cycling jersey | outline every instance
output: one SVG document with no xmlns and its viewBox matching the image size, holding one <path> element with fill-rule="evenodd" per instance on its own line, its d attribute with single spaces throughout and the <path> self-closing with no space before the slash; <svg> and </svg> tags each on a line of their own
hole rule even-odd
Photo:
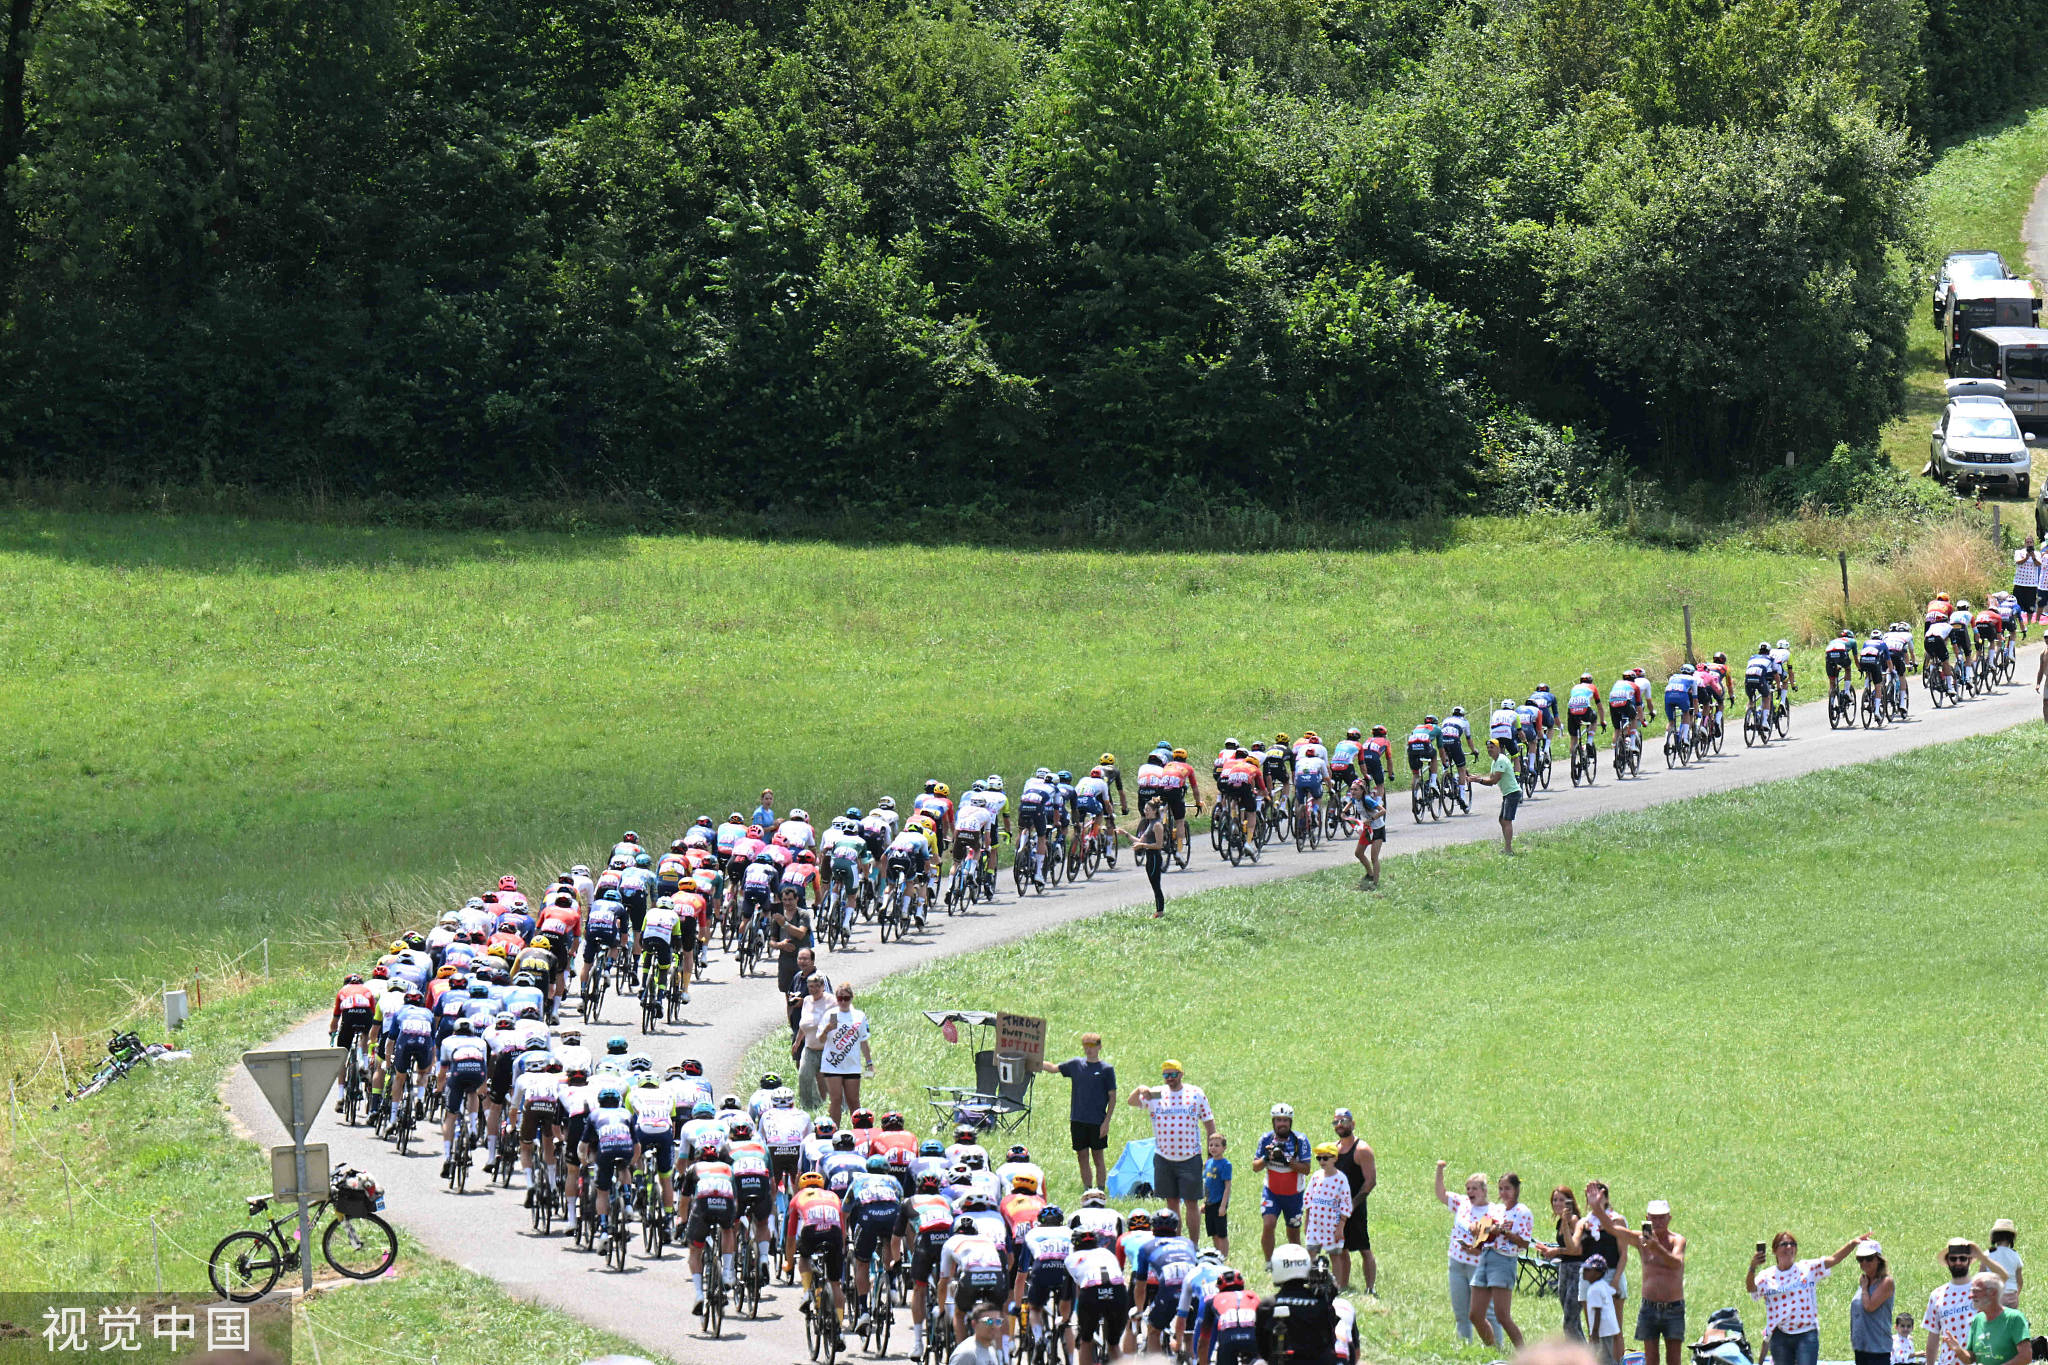
<svg viewBox="0 0 2048 1365">
<path fill-rule="evenodd" d="M 1554 694 L 1545 686 L 1537 689 L 1530 697 L 1527 704 L 1535 706 L 1541 713 L 1545 724 L 1554 729 L 1559 719 L 1558 702 Z"/>
<path fill-rule="evenodd" d="M 1355 767 L 1364 748 L 1362 741 L 1347 738 L 1338 742 L 1331 750 L 1329 761 L 1332 768 L 1341 769 Z"/>
<path fill-rule="evenodd" d="M 1489 736 L 1494 739 L 1503 740 L 1512 738 L 1521 721 L 1516 709 L 1498 708 L 1493 711 L 1489 718 Z"/>
</svg>

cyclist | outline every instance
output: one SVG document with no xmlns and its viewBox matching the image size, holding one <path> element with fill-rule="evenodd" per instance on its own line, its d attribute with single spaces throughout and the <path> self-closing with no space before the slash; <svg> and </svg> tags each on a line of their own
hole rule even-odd
<svg viewBox="0 0 2048 1365">
<path fill-rule="evenodd" d="M 1925 659 L 1923 674 L 1932 688 L 1934 677 L 1945 677 L 1949 668 L 1949 640 L 1952 633 L 1952 628 L 1946 618 L 1935 620 L 1930 613 L 1930 618 L 1925 625 L 1923 635 Z"/>
<path fill-rule="evenodd" d="M 1578 681 L 1571 689 L 1566 700 L 1566 721 L 1569 736 L 1575 747 L 1581 728 L 1587 730 L 1589 747 L 1593 746 L 1592 731 L 1596 724 L 1603 733 L 1607 729 L 1606 721 L 1599 709 L 1599 692 L 1592 673 L 1583 671 Z"/>
<path fill-rule="evenodd" d="M 1939 592 L 1925 607 L 1924 622 L 1931 625 L 1938 620 L 1946 623 L 1950 618 L 1954 607 L 1949 594 L 1945 592 Z"/>
<path fill-rule="evenodd" d="M 1047 1304 L 1056 1302 L 1059 1309 L 1057 1329 L 1064 1340 L 1073 1303 L 1073 1283 L 1065 1264 L 1072 1251 L 1072 1236 L 1063 1211 L 1056 1205 L 1047 1204 L 1038 1209 L 1032 1225 L 1017 1236 L 1016 1283 L 1012 1296 L 1026 1305 L 1031 1341 L 1042 1341 L 1051 1325 L 1047 1313 Z"/>
<path fill-rule="evenodd" d="M 1329 758 L 1330 780 L 1332 788 L 1337 791 L 1348 790 L 1356 779 L 1364 747 L 1362 731 L 1356 726 L 1347 729 L 1345 736 L 1330 749 Z"/>
<path fill-rule="evenodd" d="M 1949 619 L 1951 628 L 1950 643 L 1957 657 L 1965 687 L 1969 687 L 1979 671 L 1971 630 L 1972 610 L 1968 599 L 1957 599 Z"/>
<path fill-rule="evenodd" d="M 995 809 L 977 798 L 986 792 L 985 782 L 977 779 L 960 805 L 954 830 L 954 860 L 957 865 L 964 863 L 970 855 L 976 858 L 980 869 L 989 869 L 998 820 Z M 993 885 L 993 877 L 978 869 L 977 874 L 985 890 Z"/>
<path fill-rule="evenodd" d="M 1525 704 L 1536 706 L 1541 713 L 1540 739 L 1547 743 L 1560 724 L 1560 709 L 1558 700 L 1547 683 L 1538 683 Z"/>
<path fill-rule="evenodd" d="M 1699 682 L 1698 702 L 1700 718 L 1709 737 L 1721 734 L 1725 705 L 1730 693 L 1731 671 L 1725 651 L 1717 651 L 1708 662 L 1699 665 L 1696 675 Z"/>
<path fill-rule="evenodd" d="M 609 1232 L 609 1195 L 619 1172 L 624 1169 L 629 1176 L 638 1153 L 633 1116 L 624 1106 L 622 1089 L 615 1080 L 607 1080 L 597 1088 L 596 1101 L 586 1121 L 586 1144 L 595 1155 L 595 1194 L 601 1235 Z"/>
<path fill-rule="evenodd" d="M 1306 818 L 1311 821 L 1320 821 L 1322 814 L 1321 800 L 1326 779 L 1330 770 L 1330 763 L 1320 743 L 1309 743 L 1301 749 L 1295 761 L 1293 771 L 1295 799 L 1298 811 L 1305 811 Z"/>
<path fill-rule="evenodd" d="M 735 1275 L 736 1229 L 739 1218 L 740 1198 L 734 1169 L 728 1158 L 726 1139 L 722 1128 L 715 1138 L 708 1138 L 702 1146 L 692 1148 L 693 1159 L 683 1182 L 683 1239 L 688 1243 L 693 1295 L 692 1315 L 704 1316 L 703 1261 L 714 1238 L 724 1284 L 731 1286 Z"/>
<path fill-rule="evenodd" d="M 1767 722 L 1771 712 L 1777 675 L 1777 664 L 1772 655 L 1768 643 L 1760 641 L 1756 649 L 1744 664 L 1745 698 L 1750 705 L 1761 707 Z"/>
<path fill-rule="evenodd" d="M 1261 802 L 1266 792 L 1262 767 L 1252 760 L 1249 751 L 1236 748 L 1217 774 L 1219 808 L 1227 804 L 1240 812 L 1244 822 L 1247 844 L 1256 841 L 1260 827 L 1258 816 Z"/>
<path fill-rule="evenodd" d="M 1066 1270 L 1074 1287 L 1075 1315 L 1080 1365 L 1105 1365 L 1117 1357 L 1118 1347 L 1127 1330 L 1132 1306 L 1131 1292 L 1122 1263 L 1115 1252 L 1101 1244 L 1101 1236 L 1095 1229 L 1083 1226 L 1073 1231 L 1072 1250 L 1066 1259 Z M 1098 1358 L 1095 1345 L 1098 1334 L 1107 1345 L 1107 1360 Z"/>
<path fill-rule="evenodd" d="M 902 1213 L 903 1191 L 890 1169 L 886 1154 L 872 1153 L 865 1160 L 864 1169 L 852 1176 L 842 1202 L 842 1215 L 851 1250 L 855 1290 L 854 1327 L 859 1331 L 867 1319 L 866 1307 L 872 1284 L 870 1264 L 877 1251 L 882 1252 L 885 1266 L 894 1264 L 894 1239 Z"/>
<path fill-rule="evenodd" d="M 586 1138 L 590 1113 L 595 1097 L 590 1082 L 588 1055 L 579 1062 L 566 1063 L 563 1090 L 563 1148 L 565 1169 L 564 1202 L 565 1218 L 573 1227 L 578 1220 L 582 1193 L 582 1176 L 587 1146 Z"/>
<path fill-rule="evenodd" d="M 934 1170 L 924 1170 L 915 1177 L 915 1192 L 899 1206 L 896 1234 L 899 1240 L 908 1240 L 911 1256 L 909 1270 L 913 1339 L 912 1358 L 922 1357 L 924 1344 L 923 1333 L 930 1284 L 947 1240 L 952 1236 L 955 1214 L 951 1203 L 942 1192 L 941 1176 Z"/>
<path fill-rule="evenodd" d="M 606 969 L 603 965 L 593 966 L 602 960 L 606 963 L 616 960 L 621 943 L 621 931 L 625 923 L 624 907 L 614 892 L 609 895 L 602 893 L 592 903 L 586 920 L 582 953 L 586 984 L 592 971 Z"/>
<path fill-rule="evenodd" d="M 1288 778 L 1292 764 L 1292 755 L 1288 747 L 1290 743 L 1289 737 L 1282 732 L 1277 738 L 1275 743 L 1261 754 L 1257 754 L 1268 789 L 1275 792 L 1285 791 L 1289 786 Z"/>
<path fill-rule="evenodd" d="M 1857 664 L 1865 678 L 1879 695 L 1883 694 L 1887 684 L 1887 677 L 1890 667 L 1890 657 L 1883 633 L 1874 628 L 1858 652 Z"/>
<path fill-rule="evenodd" d="M 476 1036 L 474 1023 L 464 1016 L 455 1024 L 455 1031 L 439 1044 L 436 1086 L 443 1091 L 446 1107 L 442 1125 L 443 1147 L 442 1179 L 449 1179 L 453 1172 L 453 1139 L 459 1116 L 467 1113 L 475 1117 L 480 1115 L 479 1091 L 486 1077 L 488 1050 Z"/>
<path fill-rule="evenodd" d="M 939 1265 L 941 1293 L 952 1302 L 956 1340 L 967 1340 L 966 1319 L 976 1305 L 983 1303 L 1002 1306 L 1007 1279 L 1002 1248 L 973 1215 L 973 1205 L 981 1201 L 979 1196 L 969 1195 L 963 1203 L 963 1211 L 955 1220 L 953 1233 L 943 1245 Z"/>
<path fill-rule="evenodd" d="M 660 1214 L 672 1222 L 675 1211 L 674 1177 L 677 1149 L 674 1095 L 653 1073 L 651 1060 L 635 1057 L 632 1063 L 632 1080 L 627 1095 L 627 1106 L 633 1120 L 636 1145 L 635 1169 L 642 1155 L 654 1153 L 662 1203 Z M 644 1217 L 655 1218 L 656 1210 L 643 1210 Z M 638 1064 L 647 1061 L 644 1070 Z"/>
<path fill-rule="evenodd" d="M 1387 773 L 1391 765 L 1391 744 L 1385 724 L 1377 724 L 1372 727 L 1370 739 L 1365 740 L 1359 756 L 1364 779 L 1369 782 L 1375 795 L 1383 801 Z"/>
<path fill-rule="evenodd" d="M 1035 889 L 1043 889 L 1046 851 L 1051 836 L 1054 817 L 1055 795 L 1051 770 L 1040 766 L 1021 790 L 1019 797 L 1019 827 L 1020 857 L 1023 835 L 1028 832 L 1035 837 L 1029 870 Z"/>
<path fill-rule="evenodd" d="M 1520 728 L 1520 735 L 1529 750 L 1526 775 L 1533 776 L 1535 771 L 1535 755 L 1539 748 L 1547 749 L 1549 736 L 1547 707 L 1544 702 L 1537 700 L 1541 693 L 1532 693 L 1531 697 L 1515 708 Z"/>
<path fill-rule="evenodd" d="M 1074 786 L 1074 803 L 1081 820 L 1080 830 L 1084 850 L 1087 843 L 1102 835 L 1109 815 L 1110 791 L 1103 767 L 1093 766 Z"/>
<path fill-rule="evenodd" d="M 351 1048 L 360 1040 L 367 1040 L 374 1030 L 377 1005 L 377 993 L 359 972 L 350 972 L 337 992 L 330 1017 L 329 1046 Z M 337 1099 L 337 1111 L 341 1103 Z"/>
<path fill-rule="evenodd" d="M 1663 692 L 1667 729 L 1676 729 L 1681 744 L 1691 744 L 1693 723 L 1698 714 L 1698 687 L 1696 666 L 1688 661 L 1668 678 Z"/>
<path fill-rule="evenodd" d="M 666 989 L 668 972 L 675 959 L 675 940 L 680 936 L 683 917 L 669 897 L 662 897 L 656 901 L 645 917 L 641 930 L 641 965 L 653 979 L 657 1001 Z"/>
<path fill-rule="evenodd" d="M 1778 671 L 1778 677 L 1783 685 L 1781 690 L 1787 694 L 1797 690 L 1793 664 L 1791 660 L 1789 640 L 1781 638 L 1772 648 L 1771 654 Z M 1785 701 L 1789 706 L 1789 694 Z"/>
<path fill-rule="evenodd" d="M 1433 781 L 1439 769 L 1438 743 L 1439 731 L 1437 717 L 1428 714 L 1411 731 L 1406 741 L 1407 760 L 1411 776 L 1411 787 L 1426 767 L 1428 781 Z"/>
<path fill-rule="evenodd" d="M 768 1147 L 759 1138 L 754 1124 L 743 1119 L 730 1124 L 729 1132 L 728 1163 L 732 1170 L 736 1193 L 736 1222 L 749 1225 L 753 1233 L 760 1273 L 765 1276 L 770 1257 L 770 1237 L 769 1226 L 774 1204 L 774 1184 Z"/>
<path fill-rule="evenodd" d="M 390 1087 L 389 1096 L 393 1106 L 404 1104 L 412 1078 L 417 1074 L 423 1082 L 433 1060 L 435 1017 L 425 1006 L 424 992 L 408 984 L 391 1024 L 392 1066 L 396 1083 Z"/>
<path fill-rule="evenodd" d="M 1519 756 L 1521 749 L 1518 737 L 1521 726 L 1521 719 L 1514 701 L 1510 698 L 1503 698 L 1499 705 L 1491 713 L 1489 719 L 1489 737 L 1500 744 L 1505 752 L 1511 757 Z"/>
<path fill-rule="evenodd" d="M 521 1072 L 515 1080 L 511 1099 L 512 1111 L 516 1115 L 521 1167 L 527 1186 L 525 1205 L 531 1209 L 536 1199 L 536 1151 L 542 1168 L 552 1171 L 556 1153 L 556 1129 L 564 1119 L 567 1083 L 566 1067 L 560 1059 L 550 1056 L 544 1063 Z"/>
<path fill-rule="evenodd" d="M 926 826 L 922 821 L 911 821 L 887 846 L 884 856 L 887 880 L 893 881 L 900 875 L 904 882 L 910 914 L 922 922 L 925 916 L 924 903 L 926 880 L 932 849 Z"/>
<path fill-rule="evenodd" d="M 1198 1261 L 1193 1241 L 1181 1234 L 1178 1215 L 1167 1209 L 1154 1214 L 1152 1239 L 1142 1248 L 1133 1264 L 1133 1279 L 1143 1281 L 1146 1313 L 1145 1350 L 1155 1354 L 1162 1350 L 1162 1335 L 1172 1323 L 1178 1309 L 1181 1286 Z"/>
<path fill-rule="evenodd" d="M 845 1240 L 840 1198 L 824 1187 L 824 1177 L 816 1172 L 806 1172 L 798 1177 L 797 1193 L 791 1201 L 784 1241 L 783 1277 L 789 1278 L 801 1257 L 803 1289 L 808 1297 L 812 1287 L 811 1257 L 823 1257 L 823 1267 L 833 1306 L 832 1320 L 824 1326 L 837 1342 L 844 1309 Z"/>
<path fill-rule="evenodd" d="M 1175 1357 L 1195 1362 L 1201 1359 L 1199 1352 L 1199 1330 L 1205 1305 L 1215 1293 L 1217 1281 L 1224 1266 L 1223 1255 L 1212 1246 L 1199 1252 L 1195 1266 L 1183 1281 L 1176 1311 L 1171 1347 Z"/>
<path fill-rule="evenodd" d="M 1854 669 L 1853 661 L 1859 648 L 1855 633 L 1846 625 L 1824 646 L 1824 660 L 1831 695 L 1840 684 L 1853 679 Z M 1888 653 L 1890 645 L 1890 634 L 1886 634 Z"/>
<path fill-rule="evenodd" d="M 1997 653 L 1999 639 L 2004 627 L 2004 619 L 1995 607 L 1995 596 L 1985 607 L 1974 614 L 1972 623 L 1978 646 L 1978 653 L 1988 666 Z"/>
<path fill-rule="evenodd" d="M 1195 814 L 1200 815 L 1205 809 L 1198 778 L 1184 748 L 1174 747 L 1164 765 L 1169 780 L 1164 792 L 1167 813 L 1173 824 L 1173 836 L 1179 849 L 1190 848 L 1187 824 L 1188 805 L 1191 800 Z"/>
</svg>

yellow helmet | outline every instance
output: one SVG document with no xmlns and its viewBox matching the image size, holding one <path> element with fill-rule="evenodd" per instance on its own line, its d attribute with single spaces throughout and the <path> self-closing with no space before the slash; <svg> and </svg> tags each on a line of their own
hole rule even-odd
<svg viewBox="0 0 2048 1365">
<path fill-rule="evenodd" d="M 1283 745 L 1290 743 L 1290 736 L 1283 732 L 1276 734 L 1275 743 Z"/>
<path fill-rule="evenodd" d="M 1019 1174 L 1013 1178 L 1012 1183 L 1013 1192 L 1023 1193 L 1035 1196 L 1039 1191 L 1039 1183 L 1036 1177 L 1028 1174 Z"/>
<path fill-rule="evenodd" d="M 1171 756 L 1174 760 L 1185 761 L 1188 756 L 1187 751 L 1183 748 L 1176 748 L 1171 751 Z"/>
<path fill-rule="evenodd" d="M 934 794 L 942 798 L 949 798 L 951 793 L 949 785 L 943 782 L 939 782 L 936 786 Z"/>
<path fill-rule="evenodd" d="M 1113 753 L 1106 752 L 1101 755 L 1099 762 L 1105 765 L 1113 766 L 1117 763 Z"/>
<path fill-rule="evenodd" d="M 821 1189 L 826 1185 L 822 1173 L 815 1171 L 801 1173 L 798 1179 L 798 1190 Z"/>
<path fill-rule="evenodd" d="M 550 950 L 553 946 L 553 939 L 548 935 L 542 934 L 534 937 L 527 946 L 539 950 Z"/>
<path fill-rule="evenodd" d="M 399 954 L 406 951 L 405 944 L 401 941 L 393 941 L 389 946 L 388 950 L 390 954 Z"/>
</svg>

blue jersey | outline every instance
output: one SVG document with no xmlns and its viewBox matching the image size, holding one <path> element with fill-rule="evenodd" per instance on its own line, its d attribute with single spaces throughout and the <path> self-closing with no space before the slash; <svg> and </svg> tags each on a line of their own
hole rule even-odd
<svg viewBox="0 0 2048 1365">
<path fill-rule="evenodd" d="M 1588 712 L 1596 708 L 1598 697 L 1597 689 L 1593 684 L 1582 682 L 1572 688 L 1568 697 L 1568 708 L 1574 712 Z"/>
<path fill-rule="evenodd" d="M 1363 747 L 1361 742 L 1347 738 L 1338 742 L 1331 750 L 1330 760 L 1332 767 L 1351 767 L 1357 765 L 1359 755 Z"/>
<path fill-rule="evenodd" d="M 1696 678 L 1691 674 L 1675 673 L 1667 679 L 1665 686 L 1665 698 L 1667 702 L 1675 701 L 1688 706 L 1694 701 L 1698 686 Z"/>
<path fill-rule="evenodd" d="M 1555 726 L 1559 716 L 1558 701 L 1554 694 L 1546 686 L 1531 695 L 1529 703 L 1535 705 L 1543 714 L 1550 725 Z"/>
</svg>

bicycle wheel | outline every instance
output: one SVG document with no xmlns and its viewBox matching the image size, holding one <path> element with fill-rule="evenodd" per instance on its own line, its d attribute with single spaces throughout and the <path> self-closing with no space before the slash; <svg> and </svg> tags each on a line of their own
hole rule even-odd
<svg viewBox="0 0 2048 1365">
<path fill-rule="evenodd" d="M 281 1249 L 267 1234 L 250 1230 L 242 1230 L 230 1234 L 217 1243 L 208 1260 L 209 1281 L 220 1296 L 233 1302 L 250 1302 L 263 1297 L 277 1282 L 286 1266 Z"/>
<path fill-rule="evenodd" d="M 1047 864 L 1045 875 L 1047 883 L 1053 887 L 1059 886 L 1064 878 L 1066 859 L 1066 847 L 1064 838 L 1055 838 L 1048 849 Z"/>
<path fill-rule="evenodd" d="M 1771 720 L 1778 737 L 1782 739 L 1789 737 L 1789 705 L 1781 701 L 1773 710 Z"/>
<path fill-rule="evenodd" d="M 1423 821 L 1427 804 L 1427 799 L 1424 794 L 1424 786 L 1418 773 L 1411 778 L 1411 809 L 1414 820 L 1418 824 Z"/>
<path fill-rule="evenodd" d="M 373 1213 L 352 1217 L 335 1217 L 326 1228 L 322 1241 L 323 1254 L 330 1265 L 339 1273 L 351 1279 L 366 1280 L 380 1276 L 394 1264 L 397 1252 L 397 1237 L 389 1224 Z"/>
<path fill-rule="evenodd" d="M 1027 867 L 1031 850 L 1027 848 L 1020 848 L 1012 863 L 1013 881 L 1016 893 L 1020 898 L 1024 896 L 1030 884 L 1031 879 Z"/>
<path fill-rule="evenodd" d="M 1554 764 L 1547 737 L 1542 743 L 1538 751 L 1537 768 L 1540 786 L 1545 790 L 1550 789 Z"/>
<path fill-rule="evenodd" d="M 818 1310 L 816 1293 L 804 1304 L 805 1336 L 808 1353 L 812 1360 L 819 1360 L 826 1340 L 826 1328 Z"/>
<path fill-rule="evenodd" d="M 705 1297 L 705 1329 L 708 1336 L 715 1340 L 721 1336 L 726 1296 L 715 1238 L 712 1246 L 705 1255 L 704 1293 Z"/>
</svg>

